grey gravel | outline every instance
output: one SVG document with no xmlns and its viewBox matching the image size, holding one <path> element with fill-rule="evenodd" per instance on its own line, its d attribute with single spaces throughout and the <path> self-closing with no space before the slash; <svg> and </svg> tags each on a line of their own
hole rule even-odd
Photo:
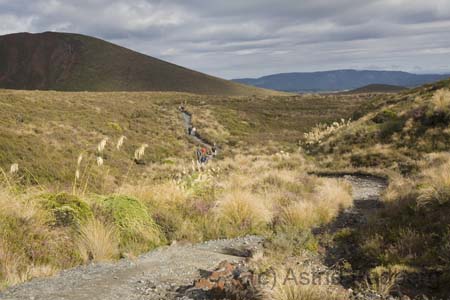
<svg viewBox="0 0 450 300">
<path fill-rule="evenodd" d="M 244 260 L 245 256 L 238 256 L 239 253 L 248 254 L 262 248 L 263 238 L 252 236 L 234 239 L 211 241 L 194 245 L 186 244 L 182 245 L 176 244 L 169 247 L 164 247 L 141 256 L 135 260 L 124 260 L 114 263 L 93 264 L 64 271 L 58 275 L 50 278 L 36 279 L 26 283 L 12 287 L 0 294 L 0 299 L 9 300 L 97 300 L 131 300 L 176 299 L 178 287 L 189 285 L 200 276 L 200 271 L 214 269 L 221 261 L 238 262 Z"/>
</svg>

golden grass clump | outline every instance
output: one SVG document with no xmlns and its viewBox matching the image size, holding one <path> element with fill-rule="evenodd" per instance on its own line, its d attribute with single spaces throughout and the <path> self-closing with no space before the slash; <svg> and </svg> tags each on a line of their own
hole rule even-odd
<svg viewBox="0 0 450 300">
<path fill-rule="evenodd" d="M 372 290 L 385 297 L 389 296 L 390 294 L 398 284 L 399 282 L 406 273 L 410 273 L 415 271 L 413 268 L 402 265 L 387 266 L 389 267 L 382 266 L 378 266 L 369 271 L 369 276 L 366 278 L 365 283 L 366 287 Z"/>
<path fill-rule="evenodd" d="M 119 251 L 117 234 L 114 226 L 106 224 L 95 218 L 92 218 L 80 226 L 79 231 L 79 235 L 76 241 L 80 254 L 84 262 L 94 261 L 92 262 L 110 261 L 118 257 Z"/>
<path fill-rule="evenodd" d="M 316 208 L 315 208 L 314 204 L 309 201 L 302 200 L 282 208 L 279 218 L 280 224 L 286 232 L 291 229 L 299 230 L 308 229 L 318 223 L 317 216 L 315 213 Z"/>
<path fill-rule="evenodd" d="M 325 179 L 323 184 L 319 186 L 316 190 L 315 196 L 316 206 L 316 213 L 319 219 L 320 223 L 326 223 L 336 216 L 340 210 L 351 206 L 353 202 L 351 191 L 351 185 L 341 180 L 335 179 Z"/>
<path fill-rule="evenodd" d="M 268 280 L 270 288 L 266 287 L 263 291 L 264 299 L 283 300 L 345 300 L 349 299 L 349 295 L 345 290 L 339 289 L 334 285 L 333 274 L 314 274 L 311 269 L 302 266 L 298 266 L 291 268 L 285 266 L 281 267 L 280 266 L 274 269 L 275 278 L 269 278 Z M 274 282 L 273 289 L 270 285 Z"/>
<path fill-rule="evenodd" d="M 383 201 L 391 206 L 395 206 L 400 204 L 401 200 L 406 200 L 411 197 L 411 193 L 415 191 L 415 184 L 413 180 L 409 179 L 395 173 L 390 179 L 389 184 L 383 194 Z"/>
<path fill-rule="evenodd" d="M 433 106 L 434 111 L 439 112 L 446 112 L 450 110 L 450 90 L 446 88 L 445 89 L 441 89 L 436 91 L 433 96 L 431 102 Z"/>
<path fill-rule="evenodd" d="M 262 199 L 247 191 L 239 190 L 232 190 L 224 194 L 222 198 L 217 201 L 216 214 L 219 222 L 228 236 L 235 236 L 261 232 L 272 219 L 272 213 L 263 203 Z"/>
<path fill-rule="evenodd" d="M 450 160 L 436 167 L 431 168 L 422 172 L 423 179 L 424 183 L 424 187 L 419 190 L 418 205 L 426 205 L 434 203 L 441 205 L 446 203 L 450 201 Z"/>
<path fill-rule="evenodd" d="M 304 198 L 282 208 L 278 218 L 278 222 L 282 229 L 286 231 L 307 230 L 311 228 L 331 221 L 338 214 L 341 209 L 348 207 L 352 205 L 352 198 L 349 186 L 345 183 L 339 180 L 333 179 L 324 179 L 323 183 L 315 189 L 314 193 L 307 198 Z"/>
<path fill-rule="evenodd" d="M 346 120 L 341 118 L 340 122 L 334 122 L 330 125 L 321 123 L 318 124 L 314 127 L 308 132 L 304 134 L 304 143 L 307 145 L 311 145 L 320 144 L 323 140 L 324 139 L 334 133 L 338 130 L 345 127 L 349 126 L 351 123 L 351 119 Z"/>
<path fill-rule="evenodd" d="M 166 181 L 158 183 L 143 183 L 136 186 L 132 185 L 126 185 L 120 189 L 120 194 L 128 195 L 134 197 L 151 206 L 157 207 L 168 206 L 172 206 L 181 205 L 185 203 L 188 197 L 191 193 L 191 191 L 184 188 L 174 181 Z"/>
</svg>

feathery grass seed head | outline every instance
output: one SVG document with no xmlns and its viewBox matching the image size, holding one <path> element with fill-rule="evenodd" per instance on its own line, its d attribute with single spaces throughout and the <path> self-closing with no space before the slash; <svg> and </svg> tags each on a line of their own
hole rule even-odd
<svg viewBox="0 0 450 300">
<path fill-rule="evenodd" d="M 77 166 L 79 167 L 80 166 L 83 159 L 83 155 L 81 153 L 78 157 L 77 162 Z"/>
<path fill-rule="evenodd" d="M 102 139 L 99 144 L 98 143 L 97 149 L 99 153 L 103 153 L 104 150 L 108 140 L 108 137 L 106 137 Z"/>
<path fill-rule="evenodd" d="M 118 140 L 117 144 L 116 145 L 117 150 L 121 150 L 120 149 L 123 145 L 126 138 L 125 136 L 121 136 Z"/>
<path fill-rule="evenodd" d="M 96 159 L 97 164 L 98 166 L 102 166 L 104 163 L 104 161 L 102 157 L 98 156 Z"/>
<path fill-rule="evenodd" d="M 141 145 L 135 152 L 134 157 L 136 160 L 140 160 L 144 156 L 146 148 L 148 147 L 148 144 L 145 144 L 145 143 Z"/>
<path fill-rule="evenodd" d="M 19 171 L 19 167 L 18 163 L 13 163 L 10 168 L 10 173 L 13 174 L 17 173 Z"/>
</svg>

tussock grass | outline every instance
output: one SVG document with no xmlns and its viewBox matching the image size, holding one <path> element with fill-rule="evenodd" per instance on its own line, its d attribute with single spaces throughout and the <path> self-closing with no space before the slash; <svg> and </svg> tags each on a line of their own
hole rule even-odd
<svg viewBox="0 0 450 300">
<path fill-rule="evenodd" d="M 326 282 L 326 278 L 322 273 L 322 279 L 320 283 L 314 283 L 312 279 L 313 277 L 313 271 L 306 267 L 301 267 L 297 266 L 292 268 L 280 266 L 274 269 L 274 274 L 276 274 L 276 280 L 273 289 L 266 289 L 264 292 L 265 299 L 284 300 L 343 300 L 350 299 L 346 291 L 337 289 L 331 282 Z"/>
<path fill-rule="evenodd" d="M 434 93 L 431 101 L 433 108 L 434 112 L 441 112 L 445 113 L 450 112 L 450 90 L 448 89 L 440 89 Z"/>
<path fill-rule="evenodd" d="M 321 223 L 325 223 L 329 222 L 332 218 L 336 216 L 339 210 L 350 207 L 352 204 L 351 188 L 350 184 L 340 180 L 334 179 L 327 179 L 322 185 L 317 188 L 316 193 L 316 197 L 318 213 Z"/>
<path fill-rule="evenodd" d="M 52 227 L 51 223 L 52 217 L 51 213 L 42 208 L 39 196 L 32 192 L 27 195 L 20 195 L 14 194 L 2 188 L 0 188 L 0 281 L 0 286 L 13 285 L 35 277 L 51 275 L 61 268 L 67 268 L 80 263 L 76 253 L 68 230 L 62 230 Z"/>
<path fill-rule="evenodd" d="M 448 161 L 439 166 L 423 171 L 422 175 L 424 178 L 423 183 L 423 187 L 419 191 L 418 203 L 421 205 L 426 205 L 435 203 L 439 205 L 443 205 L 450 201 L 450 159 Z"/>
<path fill-rule="evenodd" d="M 78 248 L 81 256 L 84 262 L 88 262 L 93 261 L 93 262 L 110 261 L 116 259 L 119 253 L 119 245 L 116 230 L 111 224 L 105 224 L 99 220 L 91 217 L 85 224 L 81 225 L 78 231 L 79 235 L 76 242 Z"/>
<path fill-rule="evenodd" d="M 365 282 L 367 288 L 376 292 L 384 297 L 388 297 L 393 290 L 398 287 L 400 280 L 402 280 L 405 274 L 408 273 L 414 272 L 415 270 L 409 267 L 401 265 L 395 265 L 387 267 L 380 266 L 373 268 L 370 272 L 368 277 Z"/>
<path fill-rule="evenodd" d="M 224 195 L 223 198 L 218 200 L 216 211 L 217 217 L 219 222 L 224 229 L 225 235 L 231 237 L 261 233 L 263 230 L 271 220 L 272 216 L 271 212 L 268 208 L 264 206 L 264 200 L 247 191 L 233 190 Z"/>
</svg>

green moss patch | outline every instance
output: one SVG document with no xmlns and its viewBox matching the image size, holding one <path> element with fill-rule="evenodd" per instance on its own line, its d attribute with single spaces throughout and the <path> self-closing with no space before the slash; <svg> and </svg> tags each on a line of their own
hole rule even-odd
<svg viewBox="0 0 450 300">
<path fill-rule="evenodd" d="M 53 222 L 55 226 L 64 226 L 62 227 L 77 225 L 85 221 L 93 215 L 91 209 L 88 204 L 76 196 L 65 193 L 61 193 L 57 194 L 53 194 L 45 195 L 43 204 L 44 208 L 52 213 L 53 217 Z"/>
<path fill-rule="evenodd" d="M 146 251 L 159 245 L 164 241 L 160 229 L 149 213 L 146 206 L 136 199 L 125 196 L 112 196 L 103 200 L 103 204 L 105 209 L 111 216 L 120 233 L 120 246 L 122 251 L 136 253 Z"/>
</svg>

